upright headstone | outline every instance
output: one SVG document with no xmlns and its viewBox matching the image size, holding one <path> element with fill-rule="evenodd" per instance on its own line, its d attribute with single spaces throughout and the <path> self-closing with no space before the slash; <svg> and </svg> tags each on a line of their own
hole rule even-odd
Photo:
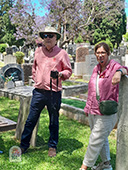
<svg viewBox="0 0 128 170">
<path fill-rule="evenodd" d="M 22 46 L 21 49 L 21 53 L 22 51 L 25 55 L 25 57 L 28 57 L 28 50 L 27 46 Z"/>
<path fill-rule="evenodd" d="M 119 119 L 117 131 L 117 144 L 116 161 L 116 170 L 127 170 L 128 168 L 128 76 L 123 76 L 120 84 L 119 97 L 119 104 L 118 119 Z"/>
<path fill-rule="evenodd" d="M 85 73 L 85 56 L 89 54 L 89 49 L 85 47 L 81 47 L 83 46 L 79 47 L 76 49 L 76 61 L 74 67 L 74 75 L 77 77 L 82 77 Z"/>
<path fill-rule="evenodd" d="M 18 47 L 14 45 L 12 45 L 11 49 L 12 47 L 12 52 L 15 53 L 18 51 L 20 51 Z"/>
<path fill-rule="evenodd" d="M 86 56 L 85 66 L 84 70 L 85 68 L 85 74 L 83 75 L 83 79 L 87 81 L 89 81 L 90 78 L 92 74 L 93 70 L 93 69 L 97 64 L 98 63 L 95 55 L 94 54 L 94 50 L 90 50 L 89 53 L 90 54 Z"/>
<path fill-rule="evenodd" d="M 11 47 L 7 47 L 6 50 L 7 55 L 11 54 L 12 56 L 13 52 L 13 51 Z"/>
<path fill-rule="evenodd" d="M 13 56 L 13 51 L 11 47 L 7 47 L 9 48 L 6 48 L 6 55 L 4 57 L 4 65 L 6 65 L 12 63 L 16 63 L 16 58 L 17 57 Z"/>
<path fill-rule="evenodd" d="M 75 55 L 76 53 L 76 44 L 69 44 L 68 47 L 68 54 Z"/>
<path fill-rule="evenodd" d="M 128 68 L 128 54 L 125 54 L 125 66 L 127 66 Z"/>
<path fill-rule="evenodd" d="M 5 77 L 4 78 L 4 79 L 8 79 L 8 84 L 11 79 L 14 83 L 14 86 L 23 86 L 24 84 L 24 74 L 22 68 L 21 69 L 20 65 L 16 64 L 7 64 L 7 65 L 1 68 L 0 71 L 0 75 L 1 75 L 3 76 L 1 77 L 0 78 L 1 82 L 2 81 L 2 77 Z"/>
<path fill-rule="evenodd" d="M 27 46 L 23 46 L 22 48 L 21 46 L 21 51 L 25 54 L 24 59 L 25 63 L 29 63 L 29 61 L 28 50 Z"/>
<path fill-rule="evenodd" d="M 25 84 L 28 84 L 29 82 L 29 76 L 33 75 L 32 74 L 32 65 L 34 64 L 30 63 L 24 63 L 22 66 L 22 67 L 24 74 L 24 80 Z"/>
</svg>

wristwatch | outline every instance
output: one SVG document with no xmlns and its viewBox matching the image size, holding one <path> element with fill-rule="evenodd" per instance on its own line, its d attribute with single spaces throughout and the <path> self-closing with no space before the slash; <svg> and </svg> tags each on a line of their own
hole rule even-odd
<svg viewBox="0 0 128 170">
<path fill-rule="evenodd" d="M 60 71 L 59 73 L 59 77 L 62 77 L 62 73 Z"/>
<path fill-rule="evenodd" d="M 123 75 L 123 71 L 121 69 L 117 69 L 119 70 L 116 70 L 116 72 L 120 71 L 121 73 L 121 75 Z"/>
</svg>

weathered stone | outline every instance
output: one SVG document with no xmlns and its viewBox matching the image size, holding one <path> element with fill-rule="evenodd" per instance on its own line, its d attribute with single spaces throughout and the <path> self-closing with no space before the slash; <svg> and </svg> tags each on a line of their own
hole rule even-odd
<svg viewBox="0 0 128 170">
<path fill-rule="evenodd" d="M 85 74 L 83 75 L 83 79 L 89 81 L 92 74 L 94 68 L 97 64 L 97 60 L 95 54 L 94 56 L 94 52 L 92 49 L 91 53 L 93 53 L 86 56 L 85 68 L 84 68 L 85 70 Z"/>
<path fill-rule="evenodd" d="M 87 118 L 83 109 L 78 108 L 65 104 L 61 104 L 61 106 L 60 113 L 66 116 L 71 119 L 76 120 L 81 123 L 88 125 L 89 125 L 88 118 L 88 116 Z"/>
<path fill-rule="evenodd" d="M 83 83 L 81 84 L 69 86 L 63 86 L 62 89 L 62 95 L 63 97 L 70 96 L 76 96 L 82 94 L 80 93 L 84 93 L 87 92 L 88 88 L 88 84 L 87 83 Z"/>
<path fill-rule="evenodd" d="M 117 145 L 116 162 L 116 170 L 126 170 L 128 167 L 128 136 L 128 77 L 124 76 L 123 76 L 120 84 L 119 99 L 119 106 L 118 117 L 119 119 L 117 131 Z"/>
<path fill-rule="evenodd" d="M 16 129 L 15 137 L 20 140 L 21 139 L 21 135 L 24 128 L 25 123 L 29 113 L 29 109 L 32 95 L 32 90 L 35 88 L 31 86 L 23 86 L 21 87 L 17 87 L 10 89 L 0 89 L 0 96 L 2 96 L 7 97 L 11 99 L 15 99 L 20 101 L 20 105 L 18 117 Z M 36 139 L 38 126 L 38 122 L 34 130 L 32 135 L 30 144 L 33 146 L 37 145 L 36 144 Z"/>
<path fill-rule="evenodd" d="M 89 49 L 85 47 L 78 47 L 76 50 L 76 62 L 85 62 L 85 56 L 89 54 Z"/>
<path fill-rule="evenodd" d="M 11 54 L 7 54 L 9 55 L 5 55 L 4 58 L 4 65 L 12 63 L 16 63 L 16 57 Z"/>
<path fill-rule="evenodd" d="M 29 113 L 29 109 L 31 100 L 31 97 L 20 97 L 20 107 L 18 117 L 15 136 L 18 140 L 21 140 L 21 136 L 24 129 L 24 126 L 27 119 Z M 35 146 L 36 144 L 36 139 L 38 127 L 38 122 L 37 125 L 36 125 L 31 138 L 31 143 L 30 141 L 31 146 Z"/>
<path fill-rule="evenodd" d="M 0 116 L 0 131 L 6 131 L 11 130 L 16 128 L 16 125 L 17 123 L 11 120 L 4 117 Z"/>
<path fill-rule="evenodd" d="M 29 82 L 29 76 L 33 75 L 32 74 L 32 66 L 33 64 L 32 63 L 28 64 L 26 63 L 22 65 L 22 67 L 24 74 L 24 80 L 25 84 L 28 84 Z"/>
</svg>

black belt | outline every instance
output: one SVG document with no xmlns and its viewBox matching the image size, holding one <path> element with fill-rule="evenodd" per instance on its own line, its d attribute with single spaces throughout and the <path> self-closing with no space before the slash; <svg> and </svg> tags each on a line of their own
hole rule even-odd
<svg viewBox="0 0 128 170">
<path fill-rule="evenodd" d="M 35 88 L 35 90 L 42 93 L 47 92 L 52 92 L 49 90 L 41 89 Z"/>
</svg>

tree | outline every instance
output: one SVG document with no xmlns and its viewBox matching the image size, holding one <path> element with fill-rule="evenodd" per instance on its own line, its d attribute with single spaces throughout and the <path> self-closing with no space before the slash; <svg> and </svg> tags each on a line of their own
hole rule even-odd
<svg viewBox="0 0 128 170">
<path fill-rule="evenodd" d="M 93 24 L 89 25 L 88 30 L 92 33 L 87 35 L 90 35 L 87 37 L 86 38 L 93 44 L 97 43 L 99 41 L 108 39 L 112 42 L 113 46 L 118 47 L 120 43 L 122 40 L 122 35 L 125 34 L 126 30 L 126 15 L 124 9 L 118 14 L 115 13 L 115 11 L 112 15 L 112 17 L 98 18 L 96 17 Z"/>
<path fill-rule="evenodd" d="M 80 34 L 81 32 L 84 37 L 88 37 L 92 34 L 92 30 L 87 29 L 91 24 L 95 24 L 97 28 L 98 27 L 97 23 L 94 23 L 95 19 L 99 20 L 107 18 L 108 22 L 112 22 L 110 21 L 116 22 L 116 17 L 114 16 L 121 15 L 122 15 L 122 10 L 124 7 L 124 1 L 118 0 L 92 0 L 86 0 L 83 4 L 83 1 L 77 0 L 64 0 L 66 1 L 60 0 L 53 0 L 53 1 L 49 3 L 49 8 L 50 10 L 47 21 L 57 27 L 59 32 L 61 29 L 61 33 L 63 34 L 61 46 L 66 42 L 68 42 L 75 37 L 79 36 L 79 32 Z"/>
<path fill-rule="evenodd" d="M 12 7 L 12 6 L 14 2 L 14 0 L 1 0 L 0 3 L 0 41 L 1 43 L 5 42 L 3 43 L 8 43 L 9 45 L 13 45 L 11 44 L 15 43 L 16 40 L 13 34 L 14 34 L 15 30 L 15 26 L 11 24 L 8 13 L 9 8 Z"/>
<path fill-rule="evenodd" d="M 18 0 L 16 5 L 14 6 L 10 12 L 12 23 L 16 25 L 17 29 L 16 36 L 19 40 L 19 38 L 24 38 L 26 41 L 26 43 L 30 42 L 32 43 L 34 39 L 38 36 L 38 31 L 46 25 L 50 25 L 56 27 L 58 31 L 62 34 L 61 42 L 60 46 L 62 47 L 65 43 L 68 43 L 76 37 L 76 39 L 79 35 L 80 32 L 85 37 L 89 35 L 92 30 L 87 29 L 89 26 L 94 23 L 95 19 L 99 20 L 104 19 L 107 17 L 109 23 L 112 19 L 114 23 L 115 21 L 116 23 L 116 18 L 112 16 L 119 15 L 123 16 L 122 11 L 123 8 L 124 10 L 124 0 L 91 0 L 86 0 L 85 2 L 81 0 L 64 0 L 66 1 L 60 0 L 41 0 L 41 5 L 44 6 L 44 3 L 49 12 L 42 18 L 37 17 L 35 14 L 35 10 L 31 2 L 31 0 L 25 0 L 30 2 L 26 4 L 25 4 L 23 0 L 22 1 Z"/>
<path fill-rule="evenodd" d="M 25 44 L 28 45 L 32 44 L 31 45 L 35 43 L 35 39 L 38 37 L 38 33 L 40 29 L 45 27 L 44 22 L 44 17 L 36 16 L 35 12 L 35 8 L 31 1 L 32 0 L 17 0 L 16 4 L 11 8 L 9 12 L 11 19 L 12 25 L 13 23 L 16 27 L 16 31 L 15 36 L 17 40 L 19 39 L 23 39 Z"/>
</svg>

